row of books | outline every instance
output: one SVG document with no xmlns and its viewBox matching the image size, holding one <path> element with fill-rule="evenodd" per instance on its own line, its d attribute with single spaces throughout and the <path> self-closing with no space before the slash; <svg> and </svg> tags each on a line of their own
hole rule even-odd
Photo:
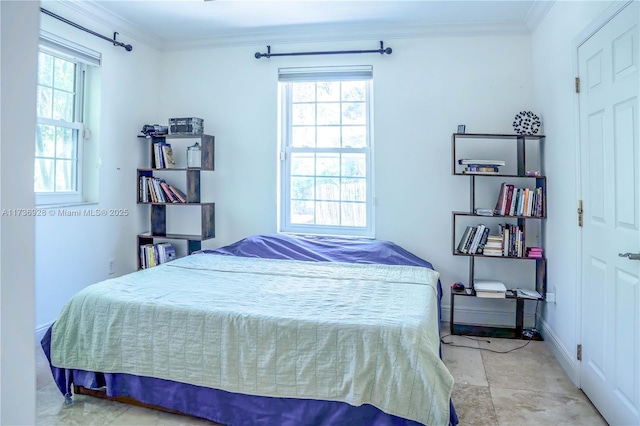
<svg viewBox="0 0 640 426">
<path fill-rule="evenodd" d="M 490 228 L 480 223 L 477 227 L 471 226 L 467 226 L 457 247 L 457 252 L 467 254 L 483 254 L 484 248 L 488 240 Z"/>
<path fill-rule="evenodd" d="M 542 258 L 542 249 L 537 247 L 532 247 L 525 249 L 524 233 L 518 224 L 499 224 L 499 235 L 490 235 L 490 228 L 483 224 L 477 226 L 467 226 L 456 248 L 456 252 L 464 254 L 481 254 L 487 256 L 518 257 L 523 257 Z"/>
<path fill-rule="evenodd" d="M 164 179 L 148 176 L 140 176 L 139 189 L 139 198 L 141 202 L 166 203 L 187 203 L 187 197 L 183 192 L 171 185 L 166 183 Z"/>
<path fill-rule="evenodd" d="M 165 242 L 163 243 L 140 245 L 140 263 L 142 270 L 177 259 L 175 249 L 170 243 Z"/>
<path fill-rule="evenodd" d="M 513 185 L 503 181 L 494 210 L 494 214 L 498 215 L 536 217 L 542 217 L 544 212 L 543 207 L 543 189 L 540 187 L 534 189 L 526 188 L 517 188 Z"/>
<path fill-rule="evenodd" d="M 154 156 L 155 168 L 174 168 L 176 167 L 174 158 L 172 148 L 170 144 L 165 142 L 157 142 L 153 144 L 153 152 Z"/>
</svg>

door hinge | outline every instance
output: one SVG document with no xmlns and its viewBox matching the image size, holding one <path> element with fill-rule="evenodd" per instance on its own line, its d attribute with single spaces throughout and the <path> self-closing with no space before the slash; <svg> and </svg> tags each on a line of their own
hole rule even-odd
<svg viewBox="0 0 640 426">
<path fill-rule="evenodd" d="M 577 352 L 576 357 L 577 355 L 577 360 L 581 361 L 582 359 L 582 346 L 583 345 L 579 344 L 577 346 Z"/>
<path fill-rule="evenodd" d="M 576 93 L 580 93 L 580 79 L 579 77 L 575 77 L 575 91 Z"/>
<path fill-rule="evenodd" d="M 578 206 L 577 210 L 578 216 L 578 226 L 581 227 L 583 226 L 583 207 L 582 200 L 578 200 Z"/>
<path fill-rule="evenodd" d="M 280 160 L 284 160 L 282 161 L 286 160 L 286 152 L 282 151 L 281 153 L 280 151 Z"/>
</svg>

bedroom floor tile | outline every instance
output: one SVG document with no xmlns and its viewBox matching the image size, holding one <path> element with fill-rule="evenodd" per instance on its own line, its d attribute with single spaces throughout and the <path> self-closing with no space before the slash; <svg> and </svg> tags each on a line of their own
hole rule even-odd
<svg viewBox="0 0 640 426">
<path fill-rule="evenodd" d="M 481 351 L 485 371 L 490 387 L 546 392 L 551 392 L 571 395 L 577 389 L 567 376 L 543 341 L 530 341 L 526 346 L 509 353 L 496 353 L 485 350 Z M 507 351 L 524 345 L 527 341 L 506 339 L 489 339 L 492 343 L 479 342 L 480 347 L 497 351 Z"/>
<path fill-rule="evenodd" d="M 110 424 L 115 419 L 130 407 L 124 404 L 103 400 L 82 395 L 78 395 L 74 396 L 74 404 L 70 406 L 64 406 L 64 398 L 58 389 L 54 382 L 36 391 L 36 421 L 37 425 L 48 426 L 66 425 L 91 426 L 102 426 Z"/>
<path fill-rule="evenodd" d="M 54 383 L 53 377 L 50 369 L 48 361 L 41 347 L 37 345 L 36 350 L 36 389 L 40 389 L 50 384 Z"/>
<path fill-rule="evenodd" d="M 456 383 L 454 386 L 452 399 L 460 422 L 460 426 L 466 425 L 473 426 L 493 426 L 498 425 L 496 414 L 492 400 L 489 387 L 483 386 L 476 386 Z"/>
<path fill-rule="evenodd" d="M 578 425 L 582 426 L 601 425 L 608 425 L 605 421 L 581 391 L 577 389 L 571 394 L 566 394 L 497 388 L 491 387 L 491 396 L 497 417 L 499 425 L 537 426 L 542 425 Z"/>
<path fill-rule="evenodd" d="M 465 338 L 462 336 L 446 336 L 443 341 L 449 342 L 455 345 L 475 347 L 475 349 L 463 347 L 447 345 L 443 345 L 442 349 L 443 361 L 451 373 L 456 383 L 467 385 L 482 386 L 488 386 L 488 385 L 481 355 L 476 341 Z"/>
</svg>

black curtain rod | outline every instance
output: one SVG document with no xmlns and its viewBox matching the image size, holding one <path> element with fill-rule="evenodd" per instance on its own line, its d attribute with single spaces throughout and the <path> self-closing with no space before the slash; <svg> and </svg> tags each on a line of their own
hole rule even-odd
<svg viewBox="0 0 640 426">
<path fill-rule="evenodd" d="M 115 46 L 123 47 L 127 51 L 132 51 L 132 46 L 129 44 L 122 43 L 116 40 L 118 32 L 114 32 L 113 38 L 112 39 L 103 35 L 86 28 L 75 23 L 52 12 L 41 7 L 40 10 L 43 13 L 61 21 L 76 28 L 89 33 L 95 36 L 103 39 L 110 42 Z"/>
<path fill-rule="evenodd" d="M 380 41 L 380 49 L 372 50 L 361 50 L 339 51 L 330 51 L 308 52 L 279 53 L 271 53 L 271 46 L 267 46 L 267 53 L 255 52 L 255 58 L 258 59 L 265 57 L 267 58 L 279 56 L 291 56 L 314 55 L 319 55 L 342 54 L 354 54 L 369 53 L 390 54 L 392 53 L 392 49 L 388 47 L 384 49 L 383 41 Z"/>
</svg>

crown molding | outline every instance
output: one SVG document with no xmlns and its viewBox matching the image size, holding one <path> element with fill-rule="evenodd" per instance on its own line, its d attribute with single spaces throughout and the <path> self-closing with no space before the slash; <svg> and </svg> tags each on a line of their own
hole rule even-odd
<svg viewBox="0 0 640 426">
<path fill-rule="evenodd" d="M 535 30 L 555 3 L 555 0 L 535 0 L 527 14 L 525 18 L 525 23 L 527 27 L 531 33 Z"/>
<path fill-rule="evenodd" d="M 338 25 L 292 26 L 263 31 L 229 33 L 208 37 L 174 40 L 167 40 L 162 51 L 172 51 L 227 47 L 304 43 L 313 42 L 328 42 L 366 40 L 384 40 L 421 38 L 483 36 L 518 35 L 530 35 L 529 31 L 524 24 L 502 23 L 498 24 L 450 24 L 406 26 L 390 25 Z M 378 49 L 377 44 L 371 49 Z"/>
<path fill-rule="evenodd" d="M 87 18 L 118 31 L 121 38 L 130 37 L 159 51 L 174 51 L 229 47 L 303 43 L 314 42 L 327 42 L 365 40 L 384 40 L 422 38 L 518 35 L 529 35 L 532 33 L 524 22 L 503 22 L 495 23 L 410 25 L 390 24 L 336 24 L 296 25 L 257 31 L 240 30 L 203 37 L 172 39 L 143 31 L 132 22 L 114 13 L 93 1 L 63 0 L 56 0 L 51 3 L 58 3 Z M 553 3 L 539 0 L 535 3 Z"/>
<path fill-rule="evenodd" d="M 93 1 L 65 0 L 55 0 L 49 3 L 57 3 L 89 19 L 107 27 L 111 27 L 113 31 L 117 31 L 121 37 L 125 38 L 129 37 L 158 50 L 162 50 L 163 45 L 167 39 L 159 38 L 155 35 L 142 31 L 132 22 L 114 13 Z M 42 7 L 47 8 L 46 2 L 42 2 Z"/>
</svg>

